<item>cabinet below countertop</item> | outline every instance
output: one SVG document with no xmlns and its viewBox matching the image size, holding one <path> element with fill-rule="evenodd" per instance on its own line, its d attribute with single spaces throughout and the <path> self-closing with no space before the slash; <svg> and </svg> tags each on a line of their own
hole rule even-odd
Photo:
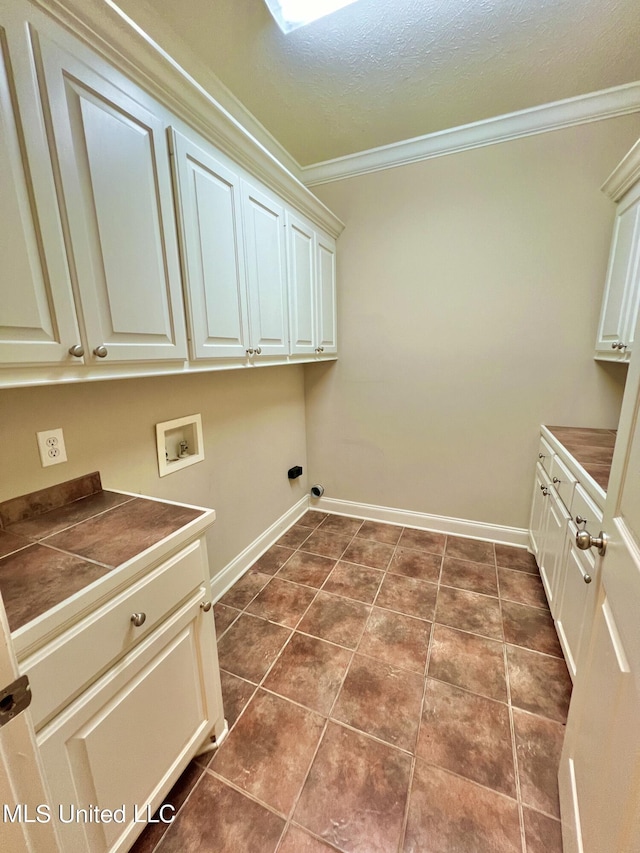
<svg viewBox="0 0 640 853">
<path fill-rule="evenodd" d="M 587 529 L 594 537 L 600 532 L 616 436 L 615 430 L 549 426 L 542 426 L 537 458 L 530 524 L 530 540 L 570 674 L 574 679 L 578 669 L 580 653 L 586 646 L 593 614 L 594 585 L 600 562 L 592 550 L 584 551 L 577 548 L 576 535 L 579 529 Z"/>
<path fill-rule="evenodd" d="M 20 674 L 28 677 L 32 696 L 29 710 L 52 802 L 70 809 L 122 809 L 127 819 L 107 826 L 61 821 L 57 827 L 66 853 L 125 853 L 145 826 L 137 815 L 151 816 L 195 754 L 219 744 L 226 734 L 215 635 L 205 532 L 215 519 L 214 510 L 102 489 L 100 474 L 94 473 L 44 490 L 0 503 L 0 585 Z M 114 773 L 114 767 L 135 766 L 135 774 Z"/>
</svg>

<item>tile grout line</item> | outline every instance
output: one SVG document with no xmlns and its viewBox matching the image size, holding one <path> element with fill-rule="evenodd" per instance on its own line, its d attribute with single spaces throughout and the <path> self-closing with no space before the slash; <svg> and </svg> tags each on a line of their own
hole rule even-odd
<svg viewBox="0 0 640 853">
<path fill-rule="evenodd" d="M 524 822 L 524 816 L 517 748 L 511 691 L 508 653 L 506 639 L 504 635 L 504 621 L 500 581 L 496 554 L 496 577 L 498 592 L 498 598 L 503 635 L 503 664 L 505 675 L 508 705 L 508 709 L 512 756 L 514 770 L 516 794 L 520 832 L 521 846 L 523 853 L 527 853 L 527 847 Z"/>
</svg>

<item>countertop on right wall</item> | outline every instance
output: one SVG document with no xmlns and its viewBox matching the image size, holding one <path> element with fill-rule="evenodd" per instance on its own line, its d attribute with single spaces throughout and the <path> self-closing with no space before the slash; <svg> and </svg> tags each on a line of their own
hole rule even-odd
<svg viewBox="0 0 640 853">
<path fill-rule="evenodd" d="M 587 472 L 605 491 L 607 490 L 617 432 L 616 430 L 584 428 L 561 426 L 547 426 L 548 429 Z"/>
</svg>

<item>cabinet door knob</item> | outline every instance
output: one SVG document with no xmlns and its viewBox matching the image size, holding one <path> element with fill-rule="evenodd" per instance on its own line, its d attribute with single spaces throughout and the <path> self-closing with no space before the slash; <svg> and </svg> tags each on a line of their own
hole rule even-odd
<svg viewBox="0 0 640 853">
<path fill-rule="evenodd" d="M 588 574 L 584 574 L 583 577 L 585 584 L 590 584 L 592 581 L 592 579 L 590 575 Z"/>
<path fill-rule="evenodd" d="M 558 484 L 562 481 L 559 478 L 555 477 L 553 477 L 553 480 L 552 480 L 554 484 Z"/>
<path fill-rule="evenodd" d="M 325 347 L 321 346 L 318 348 L 320 353 L 324 352 L 324 348 Z"/>
<path fill-rule="evenodd" d="M 549 492 L 547 487 L 545 486 L 543 487 L 542 488 L 542 492 L 543 496 L 548 496 Z"/>
<path fill-rule="evenodd" d="M 616 341 L 611 344 L 611 348 L 615 350 L 616 349 L 619 347 L 619 343 L 620 342 Z"/>
<path fill-rule="evenodd" d="M 139 627 L 143 625 L 146 620 L 146 613 L 142 612 L 134 612 L 132 615 L 130 620 L 135 627 Z"/>
<path fill-rule="evenodd" d="M 544 453 L 539 453 L 538 456 L 539 459 L 543 459 L 546 458 Z"/>
<path fill-rule="evenodd" d="M 627 348 L 627 345 L 621 342 L 618 343 L 618 348 L 619 350 L 623 350 Z"/>
<path fill-rule="evenodd" d="M 211 601 L 207 601 L 200 604 L 200 608 L 204 611 L 202 612 L 208 612 L 211 610 L 212 606 L 212 602 Z"/>
<path fill-rule="evenodd" d="M 258 355 L 260 355 L 262 351 L 260 346 L 255 349 L 255 353 Z"/>
<path fill-rule="evenodd" d="M 575 516 L 575 521 L 576 525 L 580 525 L 585 524 L 587 523 L 587 519 L 580 515 Z"/>
<path fill-rule="evenodd" d="M 105 358 L 108 354 L 108 349 L 104 345 L 100 345 L 93 349 L 93 353 L 96 357 L 101 358 Z"/>
<path fill-rule="evenodd" d="M 254 349 L 253 348 L 250 348 L 246 349 L 246 354 L 250 356 L 253 355 L 254 351 Z"/>
<path fill-rule="evenodd" d="M 81 345 L 77 344 L 70 347 L 68 351 L 70 355 L 75 357 L 80 358 L 84 356 L 84 349 Z"/>
</svg>

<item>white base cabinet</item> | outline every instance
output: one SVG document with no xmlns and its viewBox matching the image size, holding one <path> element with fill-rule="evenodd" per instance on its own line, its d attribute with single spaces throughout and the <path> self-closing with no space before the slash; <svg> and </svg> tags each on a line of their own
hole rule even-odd
<svg viewBox="0 0 640 853">
<path fill-rule="evenodd" d="M 182 528 L 18 631 L 14 639 L 20 671 L 28 676 L 33 694 L 31 711 L 44 772 L 50 790 L 51 818 L 59 832 L 65 853 L 119 853 L 128 850 L 194 755 L 222 741 L 226 735 L 204 531 L 216 516 L 207 510 L 190 529 Z M 164 809 L 163 817 L 170 821 L 171 815 Z"/>
<path fill-rule="evenodd" d="M 114 853 L 127 850 L 209 732 L 220 700 L 210 674 L 216 667 L 210 636 L 212 617 L 202 612 L 201 603 L 207 598 L 203 587 L 155 632 L 67 708 L 37 735 L 39 747 L 64 848 L 69 853 Z M 123 822 L 85 822 L 81 809 L 119 811 Z"/>
<path fill-rule="evenodd" d="M 580 551 L 575 543 L 578 528 L 587 527 L 594 536 L 599 532 L 605 495 L 603 491 L 587 474 L 549 431 L 543 427 L 536 468 L 529 533 L 531 549 L 536 558 L 543 584 L 570 675 L 574 679 L 578 669 L 581 648 L 586 647 L 585 639 L 589 634 L 592 617 L 594 584 L 595 560 L 591 552 Z"/>
</svg>

